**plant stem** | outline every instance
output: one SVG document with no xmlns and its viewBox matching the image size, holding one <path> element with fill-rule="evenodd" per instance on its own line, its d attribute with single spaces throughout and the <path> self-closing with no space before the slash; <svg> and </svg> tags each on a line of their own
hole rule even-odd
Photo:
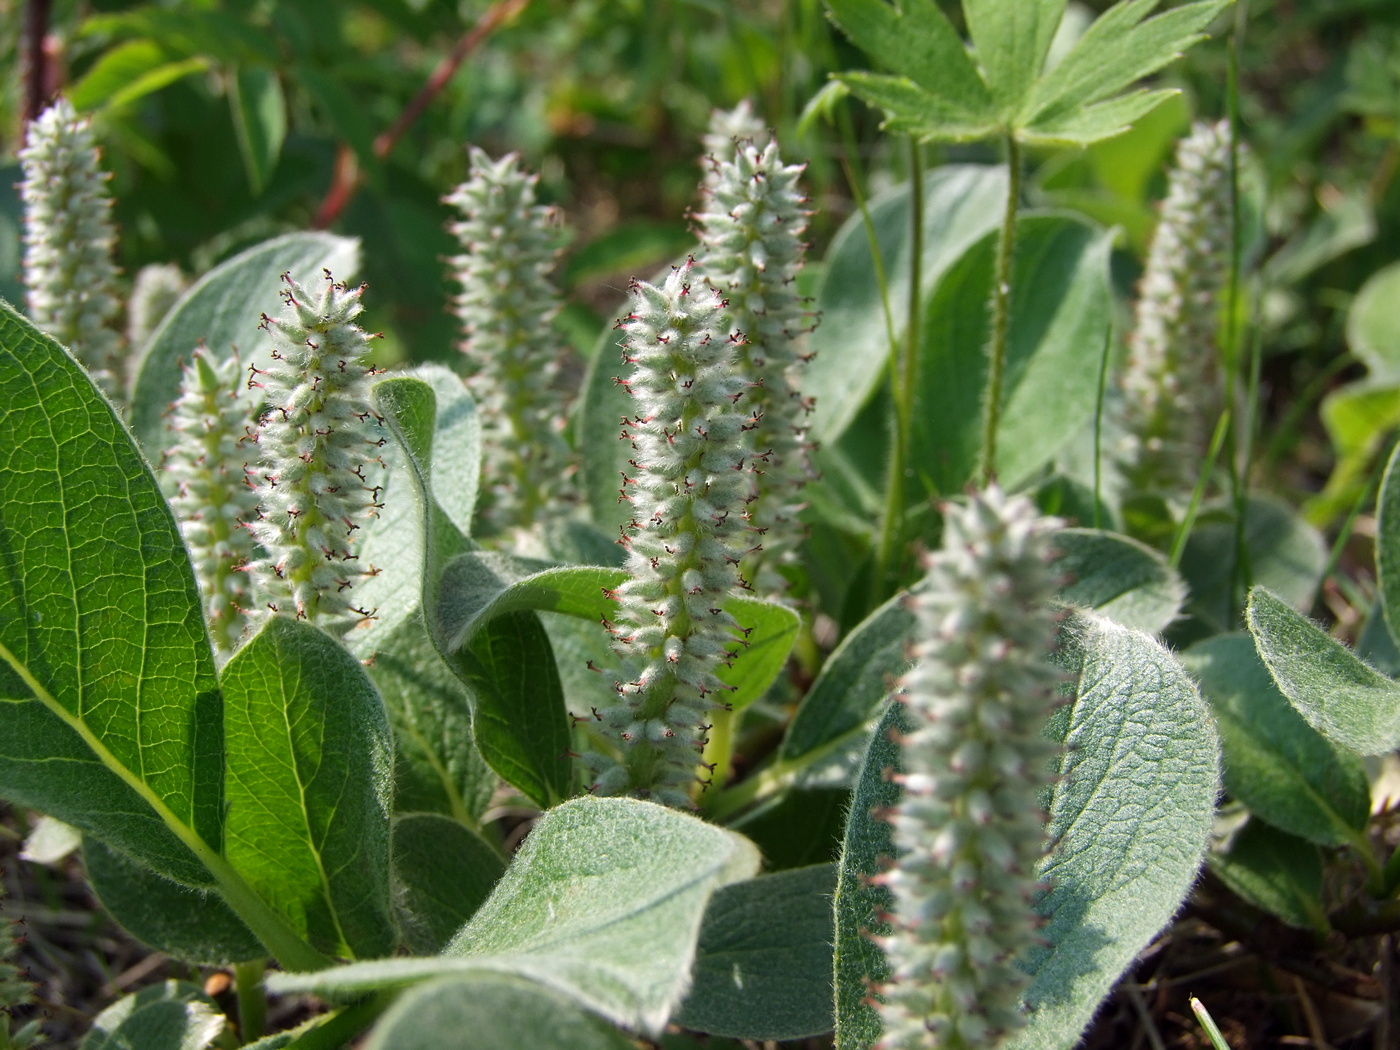
<svg viewBox="0 0 1400 1050">
<path fill-rule="evenodd" d="M 983 411 L 984 428 L 982 446 L 981 484 L 985 487 L 994 480 L 997 449 L 997 439 L 1005 364 L 1009 334 L 1011 281 L 1015 244 L 1015 227 L 1021 189 L 1021 166 L 1020 147 L 1013 133 L 1008 133 L 1005 140 L 1008 166 L 1008 188 L 1007 203 L 996 253 L 989 354 L 988 378 Z"/>
<path fill-rule="evenodd" d="M 910 139 L 910 201 L 911 205 L 910 260 L 907 324 L 904 343 L 898 344 L 891 333 L 890 376 L 892 398 L 895 409 L 895 430 L 887 479 L 886 500 L 871 583 L 870 609 L 877 607 L 897 588 L 898 563 L 902 554 L 905 498 L 904 483 L 909 451 L 914 379 L 916 371 L 921 309 L 923 226 L 923 183 L 922 160 L 919 143 Z"/>
<path fill-rule="evenodd" d="M 1218 421 L 1206 457 L 1186 511 L 1173 542 L 1169 557 L 1169 563 L 1174 570 L 1178 567 L 1212 473 L 1229 428 L 1231 412 L 1227 405 Z"/>
<path fill-rule="evenodd" d="M 235 989 L 238 1008 L 239 1034 L 242 1044 L 250 1043 L 262 1038 L 266 1027 L 267 999 L 262 983 L 265 970 L 265 960 L 234 964 Z"/>
</svg>

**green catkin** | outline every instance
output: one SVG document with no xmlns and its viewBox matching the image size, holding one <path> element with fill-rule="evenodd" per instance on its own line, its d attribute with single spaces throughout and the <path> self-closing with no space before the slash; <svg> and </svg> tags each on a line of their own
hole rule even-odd
<svg viewBox="0 0 1400 1050">
<path fill-rule="evenodd" d="M 764 124 L 755 114 L 750 100 L 744 99 L 731 110 L 716 109 L 712 112 L 707 131 L 702 137 L 702 196 L 708 194 L 720 180 L 720 166 L 733 160 L 739 144 L 756 145 L 768 139 L 768 132 Z"/>
<path fill-rule="evenodd" d="M 386 443 L 382 419 L 369 408 L 367 379 L 377 371 L 366 362 L 370 337 L 353 321 L 361 311 L 361 289 L 335 283 L 328 271 L 318 293 L 305 288 L 285 274 L 284 310 L 280 318 L 263 317 L 263 325 L 274 337 L 273 361 L 266 371 L 250 368 L 249 386 L 259 388 L 266 407 L 255 432 L 259 458 L 248 474 L 257 496 L 257 511 L 248 525 L 266 554 L 251 566 L 258 596 L 272 611 L 310 620 L 335 634 L 373 618 L 373 611 L 355 605 L 353 584 L 376 570 L 361 564 L 355 553 L 356 535 L 378 511 L 385 470 L 379 451 Z"/>
<path fill-rule="evenodd" d="M 562 347 L 552 328 L 561 303 L 549 276 L 558 255 L 560 233 L 557 209 L 535 203 L 536 176 L 522 171 L 515 153 L 493 162 L 483 151 L 472 148 L 469 178 L 444 200 L 461 211 L 463 219 L 448 226 L 464 250 L 449 260 L 462 291 L 453 299 L 464 337 L 460 346 L 472 364 L 467 385 L 480 406 L 483 425 L 485 519 L 497 529 L 527 528 L 574 502 L 572 457 L 562 434 L 569 408 L 557 381 Z"/>
<path fill-rule="evenodd" d="M 705 277 L 725 298 L 729 329 L 743 335 L 738 351 L 741 372 L 750 384 L 746 402 L 757 423 L 748 436 L 753 455 L 752 486 L 745 515 L 761 549 L 748 558 L 745 565 L 761 593 L 781 593 L 788 586 L 776 567 L 794 560 L 805 531 L 799 519 L 803 487 L 813 475 L 806 425 L 813 402 L 800 393 L 797 375 L 806 358 L 799 351 L 799 341 L 811 322 L 795 287 L 807 247 L 802 238 L 810 214 L 797 182 L 804 168 L 784 165 L 775 141 L 763 147 L 739 141 L 731 159 L 717 165 L 718 178 L 705 197 L 705 208 L 696 217 L 704 253 L 701 261 Z"/>
<path fill-rule="evenodd" d="M 630 516 L 622 531 L 631 578 L 616 590 L 616 622 L 606 622 L 622 665 L 616 677 L 617 701 L 596 713 L 596 729 L 620 755 L 592 752 L 584 756 L 594 794 L 629 794 L 688 808 L 709 726 L 704 719 L 712 708 L 724 706 L 727 688 L 715 675 L 721 664 L 734 658 L 742 632 L 721 604 L 740 581 L 736 545 L 748 479 L 742 430 L 751 420 L 740 407 L 747 386 L 734 370 L 734 342 L 722 333 L 723 307 L 716 292 L 695 281 L 689 264 L 675 270 L 660 288 L 634 280 L 632 312 L 618 324 L 625 331 L 624 360 L 635 367 L 623 384 L 633 399 L 636 414 L 624 422 L 623 439 L 631 443 L 633 473 L 624 479 L 620 497 Z"/>
<path fill-rule="evenodd" d="M 66 99 L 60 98 L 28 125 L 25 145 L 19 154 L 24 176 L 20 191 L 24 206 L 24 276 L 29 314 L 39 328 L 64 345 L 86 366 L 96 382 L 110 395 L 118 394 L 120 339 L 111 324 L 119 309 L 113 253 L 116 239 L 110 216 L 111 201 L 88 118 L 80 118 Z"/>
<path fill-rule="evenodd" d="M 177 486 L 170 502 L 185 541 L 200 587 L 213 647 L 221 659 L 230 655 L 244 635 L 251 606 L 247 568 L 254 555 L 253 537 L 245 523 L 255 518 L 259 498 L 248 482 L 244 468 L 252 447 L 246 440 L 254 421 L 255 405 L 246 392 L 245 374 L 236 354 L 217 362 L 202 348 L 194 350 L 192 363 L 184 366 L 180 397 L 172 404 L 168 425 L 177 437 L 162 459 L 163 472 Z"/>
<path fill-rule="evenodd" d="M 188 282 L 179 266 L 172 264 L 150 264 L 138 270 L 134 279 L 127 310 L 127 342 L 132 351 L 133 358 L 137 357 L 169 310 L 179 299 L 188 287 Z"/>
<path fill-rule="evenodd" d="M 1045 660 L 1055 639 L 1057 616 L 1048 606 L 1058 583 L 1049 563 L 1056 520 L 1042 517 L 1027 498 L 1005 496 L 994 486 L 946 509 L 942 548 L 927 558 L 928 575 L 911 600 L 918 622 L 917 664 L 904 680 L 903 702 L 912 730 L 901 739 L 903 797 L 889 816 L 898 856 L 893 867 L 876 878 L 895 899 L 890 934 L 879 940 L 890 962 L 890 980 L 881 988 L 882 1050 L 993 1050 L 1023 1024 L 1019 1001 L 1028 980 L 1015 961 L 1035 941 L 1038 922 L 1030 904 L 1037 887 L 1035 868 L 1045 849 L 1045 829 L 1037 798 L 1050 782 L 1049 765 L 1057 748 L 1042 735 L 1054 707 L 1059 675 Z"/>
<path fill-rule="evenodd" d="M 28 1050 L 45 1042 L 40 1030 L 40 1021 L 33 1020 L 17 1025 L 14 1013 L 33 1004 L 33 985 L 23 979 L 23 974 L 16 964 L 17 944 L 13 923 L 0 914 L 0 1050 Z M 0 901 L 4 898 L 3 887 L 0 887 Z"/>
<path fill-rule="evenodd" d="M 1124 434 L 1120 457 L 1135 488 L 1174 494 L 1192 490 L 1223 400 L 1216 346 L 1221 297 L 1229 270 L 1231 243 L 1230 131 L 1228 122 L 1197 123 L 1179 146 L 1137 299 L 1128 361 L 1122 379 L 1121 428 Z"/>
</svg>

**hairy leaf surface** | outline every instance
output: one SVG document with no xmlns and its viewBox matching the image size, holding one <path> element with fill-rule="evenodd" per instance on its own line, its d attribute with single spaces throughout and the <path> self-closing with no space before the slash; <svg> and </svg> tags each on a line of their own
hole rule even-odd
<svg viewBox="0 0 1400 1050">
<path fill-rule="evenodd" d="M 671 809 L 638 800 L 588 797 L 568 802 L 545 813 L 491 896 L 440 957 L 358 963 L 313 975 L 280 975 L 269 979 L 273 989 L 342 996 L 444 976 L 485 970 L 518 974 L 557 990 L 612 1021 L 650 1033 L 658 1033 L 685 992 L 705 906 L 715 888 L 754 875 L 759 857 L 744 838 Z"/>
<path fill-rule="evenodd" d="M 1096 610 L 1100 614 L 1125 626 L 1152 634 L 1162 631 L 1179 613 L 1186 594 L 1185 584 L 1160 553 L 1129 537 L 1101 530 L 1068 528 L 1055 533 L 1053 545 L 1060 552 L 1054 566 L 1069 579 L 1059 590 L 1059 598 L 1067 603 Z"/>
</svg>

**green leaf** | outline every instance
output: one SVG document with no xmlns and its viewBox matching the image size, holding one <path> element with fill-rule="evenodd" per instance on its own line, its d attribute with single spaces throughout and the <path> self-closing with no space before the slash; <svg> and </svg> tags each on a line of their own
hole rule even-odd
<svg viewBox="0 0 1400 1050">
<path fill-rule="evenodd" d="M 1400 637 L 1400 472 L 1396 466 L 1400 459 L 1400 445 L 1396 446 L 1386 467 L 1377 501 L 1377 534 L 1375 556 L 1380 606 L 1392 638 Z"/>
<path fill-rule="evenodd" d="M 127 12 L 91 15 L 83 21 L 80 31 L 82 37 L 128 37 L 149 38 L 180 57 L 203 54 L 230 64 L 265 61 L 278 52 L 278 42 L 266 32 L 234 14 L 206 8 L 182 9 L 146 5 Z"/>
<path fill-rule="evenodd" d="M 275 71 L 266 66 L 252 65 L 237 69 L 230 78 L 229 97 L 236 137 L 252 196 L 259 196 L 267 185 L 278 160 L 287 131 L 286 105 L 280 81 Z"/>
<path fill-rule="evenodd" d="M 1061 116 L 1040 121 L 1018 133 L 1018 138 L 1028 146 L 1070 146 L 1083 147 L 1124 134 L 1137 122 L 1158 107 L 1179 94 L 1176 89 L 1135 90 L 1123 96 L 1079 108 Z"/>
<path fill-rule="evenodd" d="M 1017 0 L 1011 4 L 1004 0 L 963 0 L 963 7 L 978 62 L 999 105 L 1007 115 L 1015 113 L 1041 73 L 1050 47 L 1065 11 L 1067 0 Z"/>
<path fill-rule="evenodd" d="M 1282 693 L 1310 725 L 1330 741 L 1361 755 L 1382 755 L 1400 747 L 1400 686 L 1363 662 L 1275 594 L 1260 586 L 1251 590 L 1246 619 L 1258 653 Z"/>
<path fill-rule="evenodd" d="M 103 108 L 117 109 L 187 76 L 207 70 L 211 66 L 208 58 L 172 56 L 168 50 L 151 40 L 134 40 L 116 46 L 102 55 L 67 94 L 76 111 L 84 113 Z"/>
<path fill-rule="evenodd" d="M 908 134 L 926 142 L 966 142 L 986 138 L 996 133 L 997 127 L 993 113 L 982 119 L 970 114 L 963 108 L 925 90 L 906 78 L 858 71 L 836 74 L 836 80 L 867 103 L 885 111 L 882 128 L 892 133 Z"/>
<path fill-rule="evenodd" d="M 1211 638 L 1192 647 L 1181 658 L 1210 704 L 1220 734 L 1224 760 L 1223 781 L 1227 792 L 1247 805 L 1256 816 L 1285 831 L 1325 846 L 1357 845 L 1370 815 L 1370 792 L 1365 767 L 1358 757 L 1339 749 L 1310 727 L 1279 691 L 1247 635 L 1235 634 Z"/>
<path fill-rule="evenodd" d="M 296 281 L 313 282 L 328 268 L 341 282 L 352 278 L 360 266 L 358 241 L 322 232 L 292 233 L 259 244 L 220 264 L 195 283 L 165 317 L 148 342 L 138 367 L 130 409 L 131 426 L 149 460 L 156 461 L 173 439 L 165 425 L 165 412 L 178 395 L 182 374 L 177 362 L 187 358 L 201 340 L 215 357 L 222 358 L 236 345 L 244 363 L 265 368 L 272 347 L 271 336 L 259 327 L 261 315 L 279 305 L 280 275 L 288 271 Z"/>
<path fill-rule="evenodd" d="M 611 1025 L 588 1013 L 557 992 L 533 982 L 506 975 L 479 973 L 434 980 L 403 995 L 378 1023 L 365 1045 L 365 1050 L 436 1050 L 460 1044 L 466 1036 L 474 1045 L 493 1050 L 630 1050 L 635 1044 Z"/>
<path fill-rule="evenodd" d="M 470 546 L 454 521 L 469 528 L 479 468 L 479 427 L 475 407 L 459 378 L 439 365 L 423 365 L 409 375 L 382 380 L 371 388 L 371 399 L 398 439 L 382 451 L 389 468 L 383 495 L 384 509 L 365 531 L 360 558 L 381 571 L 359 586 L 360 599 L 376 612 L 376 620 L 347 639 L 353 653 L 363 659 L 388 711 L 394 728 L 396 776 L 395 805 L 398 811 L 435 811 L 450 815 L 472 827 L 486 807 L 498 780 L 475 747 L 471 726 L 471 703 L 460 681 L 439 655 L 429 635 L 422 610 L 425 580 L 435 581 L 444 559 Z M 434 523 L 435 553 L 430 565 L 423 552 L 427 528 L 419 474 L 429 479 L 428 513 Z M 443 512 L 439 491 L 454 513 Z"/>
<path fill-rule="evenodd" d="M 1123 0 L 1099 18 L 1085 31 L 1069 54 L 1035 86 L 1021 112 L 1020 126 L 1033 129 L 1055 118 L 1068 116 L 1088 105 L 1108 98 L 1167 65 L 1204 38 L 1203 30 L 1232 0 L 1202 0 L 1177 7 L 1148 19 L 1161 0 Z"/>
<path fill-rule="evenodd" d="M 701 931 L 690 991 L 674 1019 L 681 1027 L 707 1033 L 756 1040 L 791 1040 L 820 1035 L 832 1030 L 832 899 L 835 883 L 835 865 L 822 864 L 737 883 L 719 890 L 711 899 Z"/>
<path fill-rule="evenodd" d="M 892 6 L 883 0 L 826 0 L 832 18 L 857 46 L 881 65 L 910 79 L 934 97 L 941 106 L 963 123 L 980 123 L 995 119 L 991 95 L 954 28 L 932 0 L 904 0 L 901 6 Z"/>
<path fill-rule="evenodd" d="M 1212 853 L 1207 858 L 1210 871 L 1235 894 L 1293 926 L 1326 934 L 1330 926 L 1320 902 L 1323 890 L 1323 857 L 1317 846 L 1252 818 L 1236 836 L 1228 853 Z"/>
<path fill-rule="evenodd" d="M 865 728 L 893 687 L 894 679 L 910 666 L 908 651 L 915 630 L 915 615 L 907 608 L 908 596 L 900 594 L 886 602 L 848 634 L 834 652 L 829 656 L 790 723 L 779 753 L 781 760 L 796 760 Z"/>
<path fill-rule="evenodd" d="M 868 208 L 872 229 L 868 232 L 859 213 L 848 219 L 837 233 L 826 257 L 815 305 L 822 322 L 809 339 L 816 356 L 808 365 L 802 379 L 803 392 L 816 398 L 810 424 L 813 437 L 824 445 L 831 445 L 845 432 L 885 375 L 890 346 L 871 236 L 876 240 L 897 339 L 902 339 L 908 316 L 911 193 L 907 183 L 871 201 Z M 924 235 L 921 277 L 925 297 L 967 249 L 996 227 L 1007 198 L 1007 173 L 1002 166 L 946 165 L 924 176 Z M 617 445 L 615 427 L 608 443 Z M 615 472 L 606 478 L 611 485 Z"/>
<path fill-rule="evenodd" d="M 1352 352 L 1365 363 L 1373 379 L 1393 381 L 1400 380 L 1400 262 L 1382 268 L 1370 277 L 1355 296 L 1347 313 L 1346 325 L 1347 343 Z"/>
<path fill-rule="evenodd" d="M 359 663 L 323 631 L 283 616 L 271 616 L 223 668 L 227 778 L 224 856 L 311 944 L 326 952 L 349 957 L 384 955 L 396 942 L 389 907 L 389 821 L 391 798 L 392 743 L 382 701 Z"/>
<path fill-rule="evenodd" d="M 174 880 L 207 886 L 212 878 L 191 850 L 220 848 L 223 781 L 220 702 L 196 584 L 178 530 L 151 474 L 109 406 L 75 362 L 6 306 L 0 303 L 0 380 L 6 393 L 6 446 L 0 453 L 0 794 L 103 838 Z"/>
<path fill-rule="evenodd" d="M 1102 530 L 1067 528 L 1055 533 L 1054 544 L 1059 553 L 1055 563 L 1056 570 L 1068 578 L 1057 596 L 1066 603 L 1096 610 L 1099 614 L 1125 626 L 1149 633 L 1159 633 L 1176 618 L 1185 597 L 1185 584 L 1159 553 L 1139 542 L 1123 535 Z"/>
<path fill-rule="evenodd" d="M 269 953 L 217 894 L 186 887 L 167 879 L 89 835 L 83 841 L 84 869 L 89 885 L 108 914 L 137 940 L 174 958 L 199 965 L 220 966 L 264 958 Z"/>
<path fill-rule="evenodd" d="M 1060 659 L 1077 671 L 1076 699 L 1055 718 L 1066 747 L 1051 802 L 1048 831 L 1055 846 L 1040 869 L 1050 888 L 1036 907 L 1046 919 L 1044 946 L 1033 951 L 1025 962 L 1034 979 L 1026 998 L 1031 1010 L 1027 1026 L 1009 1045 L 1017 1050 L 1071 1048 L 1124 969 L 1172 916 L 1193 884 L 1213 817 L 1217 780 L 1217 745 L 1205 708 L 1186 674 L 1167 652 L 1145 634 L 1087 615 L 1068 629 Z M 889 731 L 899 726 L 902 708 L 897 704 L 876 729 L 852 805 L 836 901 L 837 1045 L 840 1050 L 868 1047 L 880 1034 L 878 1016 L 863 1000 L 866 979 L 885 979 L 884 957 L 862 932 L 884 933 L 876 915 L 890 906 L 887 891 L 864 882 L 893 851 L 887 824 L 871 816 L 899 800 L 899 788 L 886 778 L 900 758 Z"/>
<path fill-rule="evenodd" d="M 1244 537 L 1252 583 L 1267 587 L 1296 608 L 1305 609 L 1312 603 L 1327 562 L 1327 547 L 1322 535 L 1281 500 L 1260 494 L 1250 494 L 1246 500 Z M 1191 590 L 1186 612 L 1199 617 L 1216 630 L 1227 630 L 1237 626 L 1236 609 L 1231 592 L 1232 584 L 1245 584 L 1245 579 L 1236 580 L 1237 542 L 1233 508 L 1226 507 L 1201 515 L 1186 547 L 1179 567 Z"/>
<path fill-rule="evenodd" d="M 313 975 L 273 975 L 268 982 L 275 991 L 345 996 L 437 977 L 485 970 L 516 974 L 557 990 L 612 1021 L 654 1035 L 664 1025 L 687 987 L 703 912 L 713 890 L 755 873 L 758 857 L 748 840 L 679 812 L 638 800 L 588 797 L 569 801 L 543 815 L 491 897 L 439 958 L 395 959 L 353 964 Z"/>
<path fill-rule="evenodd" d="M 124 997 L 101 1012 L 81 1044 L 80 1050 L 205 1050 L 223 1033 L 226 1020 L 215 1004 L 195 985 L 179 981 L 169 980 Z"/>
<path fill-rule="evenodd" d="M 1015 488 L 1046 464 L 1094 414 L 1097 401 L 1098 361 L 1112 317 L 1112 296 L 1107 271 L 1112 235 L 1080 219 L 1063 215 L 1026 215 L 1019 221 L 996 473 L 1003 484 Z M 986 303 L 991 299 L 996 234 L 987 234 L 957 261 L 940 283 L 924 307 L 912 416 L 911 462 L 927 493 L 948 495 L 959 491 L 973 476 L 980 458 L 983 392 L 986 384 L 989 319 Z"/>
<path fill-rule="evenodd" d="M 439 952 L 483 904 L 506 867 L 500 853 L 475 833 L 454 820 L 434 814 L 410 814 L 396 819 L 393 831 L 393 862 L 396 879 L 395 909 L 406 943 L 415 954 L 425 955 Z"/>
<path fill-rule="evenodd" d="M 295 81 L 305 89 L 337 137 L 344 140 L 354 151 L 356 159 L 374 183 L 383 183 L 384 166 L 374 147 L 375 134 L 369 119 L 367 107 L 347 89 L 347 84 L 355 83 L 360 79 L 350 70 L 323 69 L 312 65 L 302 64 L 296 67 L 293 74 Z"/>
<path fill-rule="evenodd" d="M 206 888 L 215 882 L 235 912 L 285 966 L 314 967 L 324 961 L 246 884 L 224 856 L 226 712 L 217 685 L 198 592 L 180 534 L 151 473 L 126 431 L 79 364 L 0 303 L 0 382 L 5 383 L 10 444 L 0 459 L 0 752 L 0 795 L 58 817 L 180 883 Z"/>
</svg>

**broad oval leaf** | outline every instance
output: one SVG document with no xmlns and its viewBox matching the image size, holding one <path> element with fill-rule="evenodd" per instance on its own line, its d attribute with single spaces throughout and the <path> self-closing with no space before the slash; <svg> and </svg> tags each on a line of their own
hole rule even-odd
<svg viewBox="0 0 1400 1050">
<path fill-rule="evenodd" d="M 1281 692 L 1312 727 L 1333 743 L 1362 755 L 1382 755 L 1400 747 L 1400 685 L 1372 668 L 1273 593 L 1262 587 L 1252 589 L 1246 617 L 1257 651 Z"/>
<path fill-rule="evenodd" d="M 894 685 L 894 678 L 910 666 L 908 654 L 916 622 L 904 593 L 886 602 L 851 631 L 827 659 L 789 725 L 780 750 L 780 759 L 793 761 L 864 729 Z"/>
<path fill-rule="evenodd" d="M 81 1050 L 205 1050 L 224 1032 L 226 1020 L 215 1004 L 195 985 L 180 981 L 169 980 L 124 997 L 101 1012 L 81 1044 Z"/>
<path fill-rule="evenodd" d="M 83 861 L 87 882 L 108 914 L 137 940 L 176 959 L 201 965 L 220 966 L 265 958 L 269 953 L 217 894 L 182 886 L 161 876 L 89 835 L 83 842 Z"/>
<path fill-rule="evenodd" d="M 909 186 L 904 185 L 872 201 L 868 207 L 870 230 L 859 213 L 849 218 L 838 232 L 826 256 L 822 278 L 816 294 L 816 309 L 822 321 L 809 340 L 816 355 L 800 380 L 803 393 L 816 399 L 810 427 L 815 440 L 830 445 L 845 431 L 884 376 L 891 345 L 879 283 L 883 273 L 896 340 L 903 338 L 907 323 L 909 291 L 911 210 Z M 924 183 L 924 218 L 921 284 L 925 297 L 950 267 L 969 247 L 995 227 L 1006 205 L 1007 177 L 1004 167 L 949 164 L 927 174 Z M 877 267 L 870 242 L 877 243 L 880 263 Z"/>
<path fill-rule="evenodd" d="M 393 959 L 353 964 L 315 974 L 272 975 L 268 985 L 279 992 L 304 991 L 342 997 L 437 977 L 486 970 L 518 974 L 564 993 L 587 1008 L 616 1022 L 654 1035 L 664 1025 L 686 989 L 704 909 L 715 888 L 754 875 L 758 865 L 757 851 L 744 838 L 679 812 L 640 800 L 586 797 L 560 805 L 543 815 L 490 898 L 440 957 L 424 959 Z"/>
<path fill-rule="evenodd" d="M 1072 215 L 1029 214 L 1018 220 L 996 471 L 1003 484 L 1014 488 L 1047 463 L 1094 413 L 1097 400 L 1098 363 L 1112 318 L 1112 295 L 1107 271 L 1112 234 Z M 926 492 L 946 495 L 958 492 L 974 474 L 981 452 L 989 319 L 996 235 L 985 235 L 956 262 L 924 305 L 913 399 L 910 461 Z"/>
<path fill-rule="evenodd" d="M 0 793 L 105 839 L 168 877 L 190 885 L 210 885 L 212 877 L 191 850 L 220 848 L 223 786 L 221 704 L 197 589 L 181 536 L 151 473 L 114 413 L 77 363 L 8 307 L 0 303 L 0 382 L 4 388 L 6 444 L 0 452 Z"/>
<path fill-rule="evenodd" d="M 1321 903 L 1323 891 L 1323 858 L 1318 846 L 1252 818 L 1236 835 L 1227 853 L 1211 853 L 1207 859 L 1209 870 L 1233 892 L 1250 903 L 1296 927 L 1313 930 L 1323 935 L 1329 931 L 1329 924 Z"/>
<path fill-rule="evenodd" d="M 353 277 L 359 266 L 359 241 L 321 232 L 303 232 L 284 235 L 259 244 L 220 264 L 195 283 L 166 315 L 148 341 L 138 367 L 130 407 L 131 426 L 148 458 L 155 462 L 171 440 L 165 427 L 165 412 L 178 395 L 182 375 L 178 365 L 202 340 L 213 355 L 220 359 L 236 346 L 244 363 L 262 367 L 272 346 L 270 335 L 259 328 L 261 316 L 277 305 L 281 273 L 288 272 L 298 281 L 309 281 L 328 268 L 341 282 Z"/>
<path fill-rule="evenodd" d="M 392 851 L 395 876 L 395 910 L 407 944 L 417 954 L 432 954 L 441 950 L 485 901 L 505 869 L 504 857 L 478 834 L 454 820 L 437 814 L 421 813 L 402 816 L 394 822 Z"/>
<path fill-rule="evenodd" d="M 396 941 L 389 905 L 389 828 L 393 745 L 382 701 L 361 665 L 337 642 L 315 627 L 284 616 L 271 616 L 228 662 L 221 677 L 226 703 L 227 781 L 224 855 L 245 880 L 315 947 L 330 954 L 358 957 L 385 955 Z"/>
<path fill-rule="evenodd" d="M 1074 701 L 1054 719 L 1067 747 L 1050 806 L 1048 833 L 1054 845 L 1040 872 L 1051 887 L 1036 906 L 1046 920 L 1044 945 L 1024 960 L 1033 980 L 1027 995 L 1028 1025 L 1008 1044 L 1017 1050 L 1070 1050 L 1121 973 L 1175 912 L 1196 878 L 1213 815 L 1218 773 L 1218 746 L 1204 706 L 1188 676 L 1165 649 L 1144 634 L 1095 616 L 1082 616 L 1067 631 L 1061 660 L 1077 672 Z M 888 825 L 872 815 L 898 801 L 899 789 L 886 776 L 900 761 L 890 730 L 902 727 L 903 707 L 895 704 L 874 734 L 852 805 L 836 901 L 837 1045 L 840 1050 L 868 1047 L 880 1036 L 879 1018 L 864 999 L 864 979 L 885 979 L 885 959 L 865 933 L 883 931 L 876 914 L 889 908 L 887 891 L 864 883 L 893 852 Z"/>
<path fill-rule="evenodd" d="M 1248 635 L 1236 634 L 1212 638 L 1195 645 L 1182 655 L 1182 662 L 1195 677 L 1212 710 L 1221 737 L 1224 788 L 1260 818 L 1285 831 L 1325 846 L 1356 845 L 1370 815 L 1370 790 L 1365 767 L 1358 757 L 1338 748 L 1309 725 L 1279 691 Z"/>
<path fill-rule="evenodd" d="M 724 887 L 715 893 L 706 912 L 693 971 L 693 984 L 674 1021 L 685 1028 L 711 1034 L 758 1040 L 791 1040 L 820 1035 L 832 1029 L 832 957 L 834 864 L 823 864 L 770 875 Z"/>
<path fill-rule="evenodd" d="M 1160 553 L 1129 537 L 1103 530 L 1068 528 L 1055 532 L 1054 545 L 1059 553 L 1054 567 L 1069 578 L 1059 591 L 1060 601 L 1090 609 L 1124 626 L 1155 634 L 1167 627 L 1179 613 L 1186 594 L 1185 584 Z"/>
<path fill-rule="evenodd" d="M 437 979 L 405 993 L 384 1015 L 365 1044 L 365 1050 L 436 1050 L 460 1044 L 467 1035 L 473 1045 L 494 1050 L 629 1050 L 636 1045 L 613 1026 L 581 1009 L 576 1003 L 540 984 L 503 974 L 477 973 Z"/>
<path fill-rule="evenodd" d="M 1346 323 L 1347 342 L 1352 352 L 1365 363 L 1372 379 L 1394 381 L 1400 378 L 1400 263 L 1393 263 L 1372 275 L 1356 294 L 1348 311 Z"/>
</svg>

